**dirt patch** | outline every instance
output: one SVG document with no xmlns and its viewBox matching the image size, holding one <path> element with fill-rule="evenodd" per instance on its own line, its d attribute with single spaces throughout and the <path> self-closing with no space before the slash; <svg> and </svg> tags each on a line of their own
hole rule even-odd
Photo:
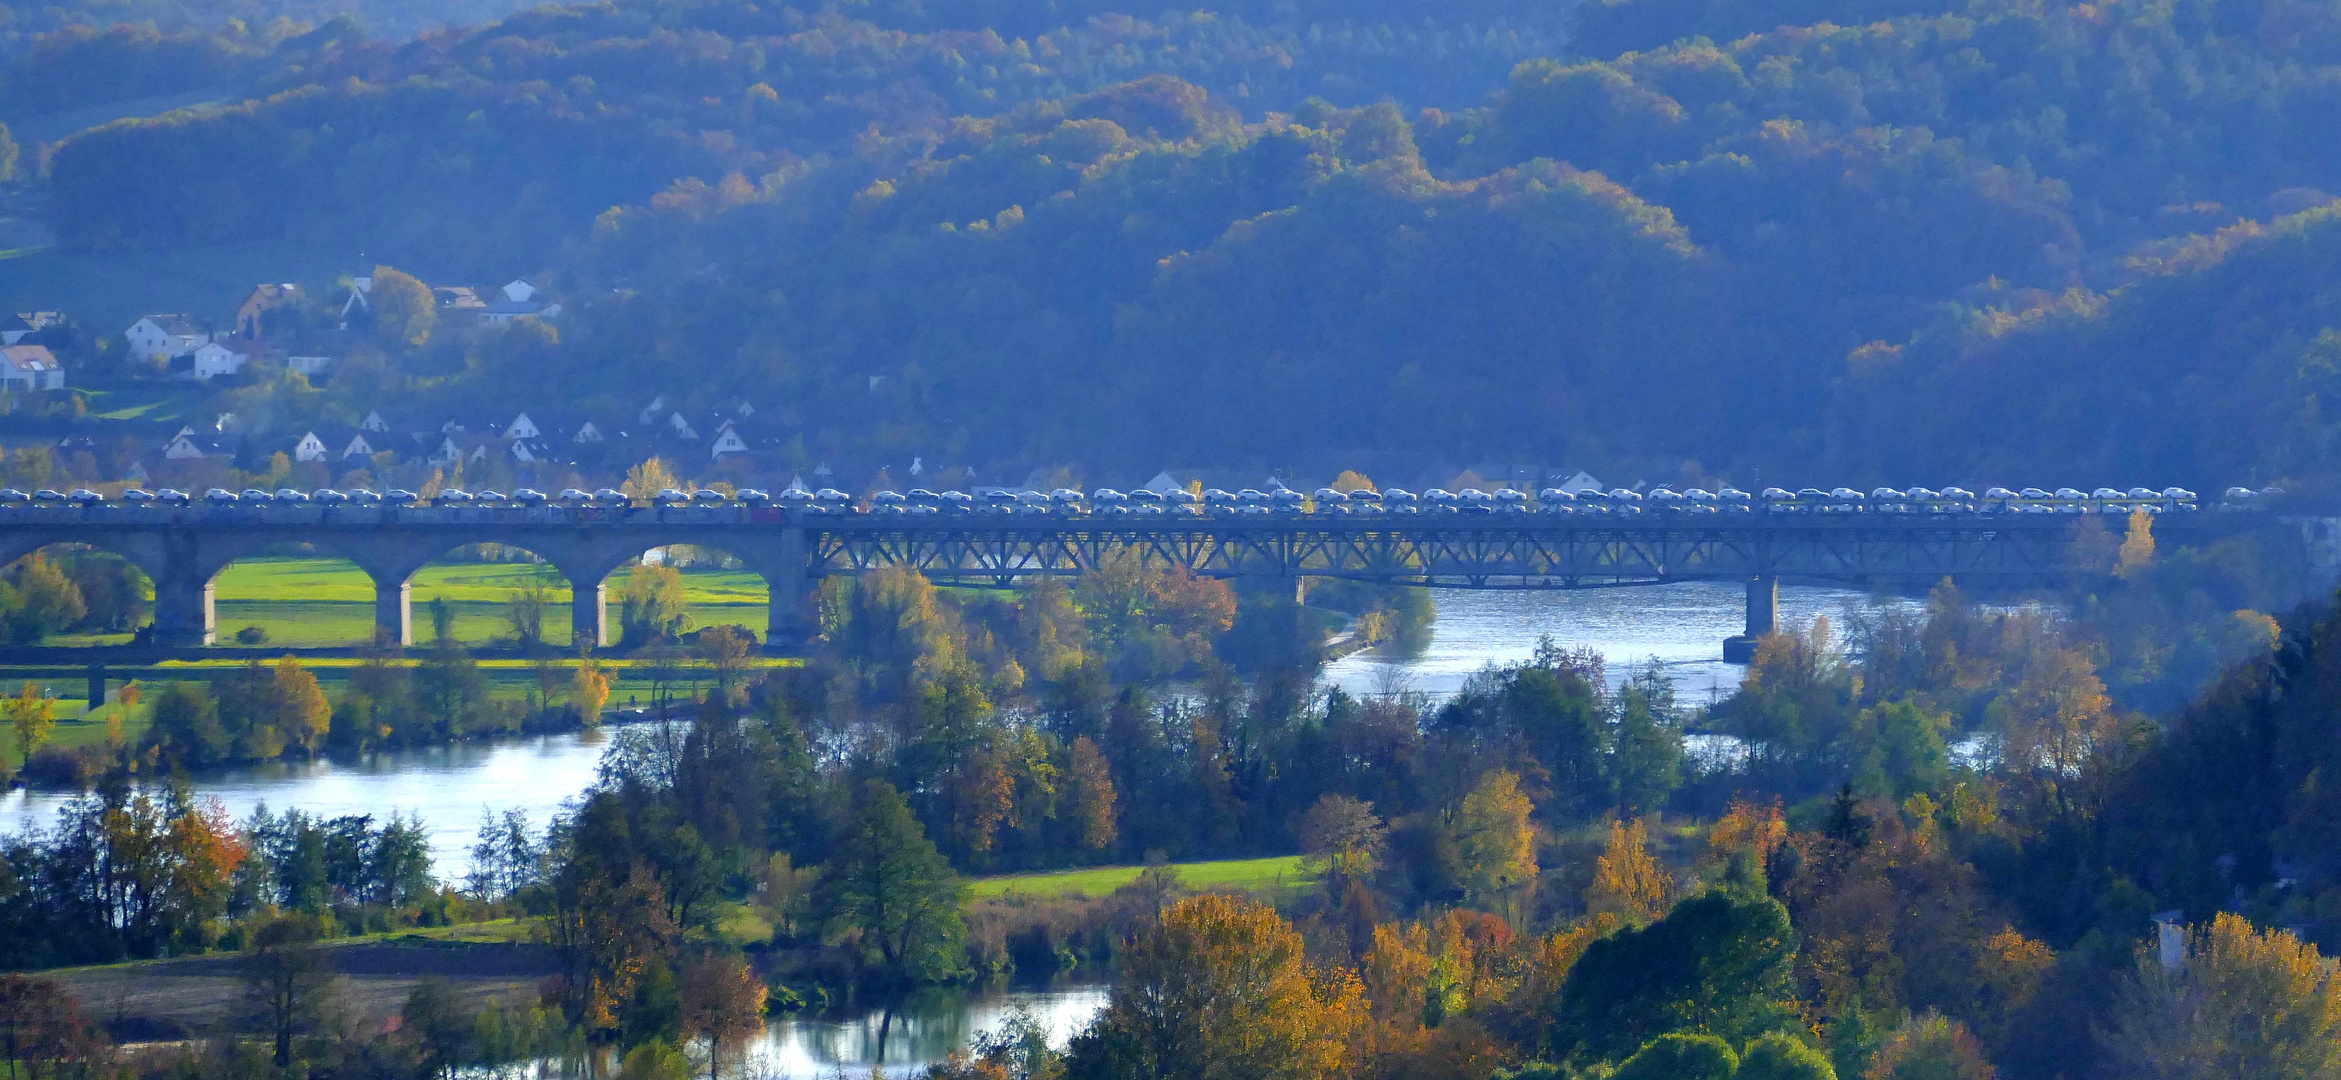
<svg viewBox="0 0 2341 1080">
<path fill-rule="evenodd" d="M 395 942 L 331 947 L 325 951 L 335 975 L 335 991 L 345 1008 L 376 1022 L 395 1017 L 414 988 L 428 978 L 445 979 L 467 1004 L 478 1008 L 494 997 L 519 1007 L 536 1002 L 540 981 L 558 971 L 557 955 L 549 946 L 528 944 Z M 246 1001 L 239 957 L 231 954 L 60 971 L 51 975 L 121 1042 L 148 1042 L 189 1038 L 233 1026 Z"/>
</svg>

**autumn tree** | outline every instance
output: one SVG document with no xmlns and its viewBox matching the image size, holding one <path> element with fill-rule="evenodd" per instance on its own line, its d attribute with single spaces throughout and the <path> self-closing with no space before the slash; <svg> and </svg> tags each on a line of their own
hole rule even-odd
<svg viewBox="0 0 2341 1080">
<path fill-rule="evenodd" d="M 638 561 L 629 571 L 622 594 L 622 634 L 624 643 L 632 649 L 672 641 L 680 637 L 687 625 L 687 600 L 680 573 L 674 567 Z"/>
<path fill-rule="evenodd" d="M 741 956 L 729 954 L 709 954 L 685 963 L 678 976 L 682 1032 L 686 1038 L 706 1038 L 709 1052 L 709 1080 L 716 1080 L 723 1050 L 736 1048 L 762 1030 L 768 990 L 763 982 Z"/>
<path fill-rule="evenodd" d="M 573 675 L 570 698 L 582 724 L 588 727 L 596 727 L 601 722 L 603 711 L 610 697 L 609 677 L 602 671 L 599 663 L 589 656 L 580 659 Z"/>
<path fill-rule="evenodd" d="M 2145 1080 L 2209 1080 L 2214 1077 L 2252 1077 L 2256 1080 L 2328 1080 L 2341 1074 L 2341 972 L 2313 946 L 2286 930 L 2260 931 L 2238 915 L 2223 912 L 2187 933 L 2182 955 L 2167 958 L 2145 947 L 2119 989 L 2103 1047 L 2117 1075 Z"/>
<path fill-rule="evenodd" d="M 1094 741 L 1085 735 L 1075 738 L 1070 749 L 1061 814 L 1068 827 L 1069 834 L 1078 848 L 1092 853 L 1105 851 L 1113 845 L 1117 836 L 1116 814 L 1117 794 L 1107 760 Z"/>
<path fill-rule="evenodd" d="M 415 277 L 387 266 L 378 266 L 373 269 L 372 285 L 366 300 L 373 314 L 375 333 L 386 345 L 394 349 L 421 345 L 429 341 L 438 321 L 437 301 L 431 289 Z"/>
<path fill-rule="evenodd" d="M 1182 899 L 1123 952 L 1108 1006 L 1093 1028 L 1075 1040 L 1068 1073 L 1109 1080 L 1321 1080 L 1344 1075 L 1349 1065 L 1351 1041 L 1364 1013 L 1360 984 L 1346 969 L 1312 970 L 1306 962 L 1302 937 L 1269 906 L 1219 893 Z"/>
<path fill-rule="evenodd" d="M 1462 882 L 1467 898 L 1480 905 L 1505 904 L 1534 883 L 1538 870 L 1534 847 L 1535 833 L 1530 820 L 1533 805 L 1521 789 L 1518 775 L 1509 770 L 1493 770 L 1482 776 L 1478 784 L 1463 800 L 1453 816 L 1453 830 L 1461 858 Z"/>
<path fill-rule="evenodd" d="M 281 657 L 275 666 L 270 691 L 272 722 L 290 746 L 305 755 L 313 755 L 323 749 L 330 726 L 332 710 L 317 679 L 291 655 Z"/>
<path fill-rule="evenodd" d="M 40 692 L 30 681 L 22 682 L 19 694 L 0 698 L 0 712 L 4 712 L 17 744 L 20 763 L 29 763 L 35 750 L 50 737 L 56 725 L 55 712 L 56 700 Z"/>
<path fill-rule="evenodd" d="M 1585 894 L 1586 909 L 1591 915 L 1612 914 L 1633 926 L 1647 923 L 1663 916 L 1674 900 L 1675 883 L 1671 874 L 1648 850 L 1646 822 L 1638 819 L 1630 823 L 1613 819 L 1604 852 L 1597 860 L 1594 877 Z"/>
<path fill-rule="evenodd" d="M 1305 865 L 1320 876 L 1328 895 L 1338 901 L 1352 881 L 1367 880 L 1378 868 L 1385 839 L 1383 821 L 1373 813 L 1372 804 L 1344 795 L 1326 793 L 1305 813 L 1298 835 Z"/>
<path fill-rule="evenodd" d="M 1995 1080 L 1996 1073 L 1983 1054 L 1981 1045 L 1960 1022 L 1932 1012 L 1910 1020 L 1886 1039 L 1864 1072 L 1862 1080 Z M 2180 1074 L 2189 1076 L 2256 1077 L 2271 1074 L 2214 1072 Z M 2158 1075 L 2151 1073 L 2116 1073 L 2125 1077 Z"/>
<path fill-rule="evenodd" d="M 67 1063 L 86 1063 L 104 1051 L 105 1037 L 83 1012 L 75 998 L 54 980 L 15 974 L 0 975 L 0 1057 L 8 1060 L 11 1080 L 16 1079 L 20 1065 L 36 1080 L 44 1075 L 59 1079 L 67 1075 Z"/>
<path fill-rule="evenodd" d="M 627 469 L 621 490 L 631 498 L 639 500 L 653 499 L 662 491 L 680 488 L 681 481 L 661 457 L 653 456 Z"/>
</svg>

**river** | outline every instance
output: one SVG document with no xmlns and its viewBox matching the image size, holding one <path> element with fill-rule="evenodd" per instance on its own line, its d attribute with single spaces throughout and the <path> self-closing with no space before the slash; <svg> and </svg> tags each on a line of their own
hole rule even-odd
<svg viewBox="0 0 2341 1080">
<path fill-rule="evenodd" d="M 1721 642 L 1743 627 L 1744 589 L 1733 583 L 1686 583 L 1642 588 L 1544 592 L 1442 591 L 1428 641 L 1413 653 L 1370 649 L 1329 664 L 1323 679 L 1355 695 L 1413 690 L 1438 699 L 1452 694 L 1481 668 L 1527 660 L 1543 634 L 1564 645 L 1591 646 L 1606 655 L 1613 682 L 1653 659 L 1663 665 L 1686 703 L 1703 703 L 1736 687 L 1744 669 L 1720 660 Z M 240 819 L 264 802 L 275 811 L 297 807 L 317 816 L 415 814 L 425 823 L 436 867 L 443 877 L 463 874 L 482 813 L 521 809 L 539 828 L 591 782 L 608 733 L 585 732 L 365 756 L 351 761 L 288 762 L 220 771 L 196 778 L 197 791 L 217 797 Z M 777 1019 L 755 1050 L 776 1080 L 833 1076 L 842 1070 L 864 1076 L 875 1063 L 880 1027 L 887 1028 L 885 1064 L 903 1075 L 996 1027 L 1015 1007 L 1027 1009 L 1062 1042 L 1105 1002 L 1102 987 L 1078 984 L 1061 989 L 936 995 L 912 1001 L 889 1020 L 883 1013 Z M 1837 588 L 1783 585 L 1780 616 L 1790 626 L 1876 603 L 1867 593 Z M 47 825 L 71 795 L 17 791 L 0 796 L 0 832 Z"/>
</svg>

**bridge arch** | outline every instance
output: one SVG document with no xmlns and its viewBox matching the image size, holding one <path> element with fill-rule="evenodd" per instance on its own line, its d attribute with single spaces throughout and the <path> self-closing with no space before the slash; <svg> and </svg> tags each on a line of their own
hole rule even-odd
<svg viewBox="0 0 2341 1080">
<path fill-rule="evenodd" d="M 793 642 L 800 619 L 794 609 L 804 596 L 788 592 L 791 576 L 784 565 L 754 542 L 709 545 L 703 537 L 647 537 L 647 546 L 641 541 L 603 550 L 571 580 L 593 584 L 576 588 L 577 620 L 596 619 L 600 645 L 621 644 L 623 625 L 614 625 L 609 613 L 614 580 L 620 572 L 644 564 L 664 564 L 694 576 L 693 569 L 727 571 L 748 574 L 763 586 L 764 596 L 731 602 L 743 606 L 760 603 L 766 608 L 764 628 L 758 630 L 750 619 L 749 632 L 771 646 L 777 640 L 783 644 Z M 800 565 L 793 576 L 801 581 L 805 572 Z"/>
</svg>

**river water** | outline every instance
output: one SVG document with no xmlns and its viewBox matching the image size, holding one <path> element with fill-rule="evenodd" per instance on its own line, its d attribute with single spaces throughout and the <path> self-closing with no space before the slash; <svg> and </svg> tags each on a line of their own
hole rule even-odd
<svg viewBox="0 0 2341 1080">
<path fill-rule="evenodd" d="M 1541 635 L 1602 651 L 1614 682 L 1654 659 L 1666 669 L 1684 703 L 1701 704 L 1736 687 L 1743 668 L 1720 661 L 1721 641 L 1743 627 L 1744 591 L 1734 583 L 1695 582 L 1641 588 L 1546 592 L 1442 591 L 1427 645 L 1412 653 L 1376 649 L 1350 655 L 1328 666 L 1323 679 L 1355 695 L 1407 690 L 1445 698 L 1483 667 L 1529 659 Z M 264 803 L 276 812 L 295 807 L 317 816 L 406 814 L 421 817 L 441 876 L 462 874 L 483 813 L 522 810 L 539 827 L 591 782 L 607 733 L 576 733 L 365 755 L 354 760 L 274 763 L 211 772 L 196 778 L 198 792 L 218 797 L 239 820 Z M 1779 605 L 1783 625 L 1798 625 L 1877 602 L 1861 592 L 1828 587 L 1782 586 Z M 53 823 L 69 794 L 19 791 L 0 794 L 0 832 Z"/>
<path fill-rule="evenodd" d="M 1721 641 L 1743 629 L 1744 590 L 1736 583 L 1684 583 L 1627 589 L 1541 592 L 1441 591 L 1429 639 L 1416 651 L 1367 650 L 1329 664 L 1323 679 L 1355 695 L 1412 691 L 1443 699 L 1483 667 L 1528 660 L 1543 634 L 1566 646 L 1589 646 L 1605 654 L 1613 683 L 1655 659 L 1675 682 L 1680 700 L 1699 705 L 1736 687 L 1744 669 L 1720 661 Z M 349 761 L 288 762 L 218 771 L 195 779 L 198 792 L 217 797 L 240 819 L 262 803 L 277 811 L 297 807 L 315 816 L 413 814 L 424 821 L 438 873 L 445 879 L 463 875 L 482 814 L 521 810 L 540 828 L 592 781 L 607 732 L 584 732 L 372 755 Z M 977 1033 L 995 1029 L 1014 1008 L 1028 1010 L 1060 1043 L 1104 1005 L 1104 989 L 1094 984 L 1053 989 L 936 995 L 907 1003 L 890 1017 L 881 1011 L 829 1017 L 792 1016 L 776 1020 L 754 1051 L 774 1080 L 866 1074 L 877 1063 L 880 1030 L 886 1033 L 884 1063 L 898 1077 L 969 1043 Z M 1865 594 L 1838 588 L 1783 585 L 1779 598 L 1783 625 L 1798 625 L 1880 602 Z M 50 825 L 71 795 L 20 791 L 0 795 L 0 832 Z"/>
</svg>

